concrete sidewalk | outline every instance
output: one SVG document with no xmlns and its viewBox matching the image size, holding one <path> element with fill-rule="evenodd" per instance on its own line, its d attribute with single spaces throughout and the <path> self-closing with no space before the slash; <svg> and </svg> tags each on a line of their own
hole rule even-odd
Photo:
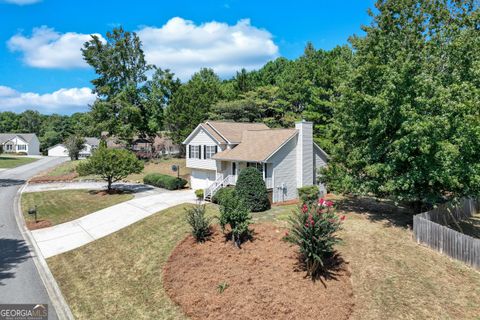
<svg viewBox="0 0 480 320">
<path fill-rule="evenodd" d="M 182 203 L 196 203 L 196 198 L 193 190 L 188 190 L 184 191 L 167 191 L 159 194 L 133 199 L 96 212 L 72 221 L 51 227 L 32 231 L 33 236 L 45 258 L 51 257 L 74 249 L 115 232 L 157 212 Z"/>
</svg>

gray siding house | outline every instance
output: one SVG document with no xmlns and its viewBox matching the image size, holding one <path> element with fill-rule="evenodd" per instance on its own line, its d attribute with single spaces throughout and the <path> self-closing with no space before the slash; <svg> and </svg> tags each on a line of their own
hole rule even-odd
<svg viewBox="0 0 480 320">
<path fill-rule="evenodd" d="M 31 133 L 0 133 L 0 144 L 2 147 L 4 153 L 11 153 L 31 155 L 40 155 L 40 144 L 39 140 L 35 134 Z"/>
<path fill-rule="evenodd" d="M 192 170 L 190 185 L 194 189 L 204 189 L 204 195 L 207 201 L 221 188 L 230 185 L 235 185 L 239 174 L 242 169 L 251 166 L 255 167 L 261 172 L 273 202 L 282 202 L 298 198 L 297 188 L 310 185 L 318 185 L 322 193 L 326 192 L 326 187 L 317 181 L 317 170 L 326 165 L 328 156 L 313 140 L 313 123 L 304 121 L 296 123 L 295 128 L 289 129 L 271 129 L 260 123 L 243 123 L 212 121 L 208 121 L 199 125 L 183 142 L 186 146 L 186 166 Z"/>
</svg>

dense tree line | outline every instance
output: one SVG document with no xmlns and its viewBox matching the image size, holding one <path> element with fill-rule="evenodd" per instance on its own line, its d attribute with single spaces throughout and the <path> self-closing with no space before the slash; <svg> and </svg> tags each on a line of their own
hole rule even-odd
<svg viewBox="0 0 480 320">
<path fill-rule="evenodd" d="M 231 79 L 221 80 L 212 69 L 201 69 L 183 84 L 172 72 L 146 63 L 140 40 L 136 34 L 117 28 L 106 34 L 106 44 L 94 36 L 85 45 L 82 51 L 86 62 L 93 67 L 98 77 L 92 81 L 97 98 L 89 113 L 77 113 L 69 117 L 57 115 L 44 116 L 30 110 L 18 115 L 8 112 L 0 113 L 0 132 L 21 131 L 38 133 L 43 147 L 51 145 L 73 133 L 98 136 L 103 130 L 128 140 L 137 135 L 147 137 L 167 129 L 175 143 L 181 143 L 200 122 L 210 119 L 256 122 L 261 121 L 272 127 L 292 127 L 295 121 L 303 118 L 314 122 L 314 140 L 331 155 L 331 163 L 321 177 L 336 191 L 391 197 L 423 204 L 432 204 L 452 197 L 478 194 L 480 189 L 480 18 L 478 1 L 472 0 L 453 1 L 443 0 L 377 0 L 375 12 L 371 11 L 372 24 L 362 27 L 365 35 L 351 37 L 349 45 L 339 46 L 331 50 L 318 50 L 309 42 L 301 56 L 293 60 L 279 58 L 254 71 L 239 70 Z"/>
<path fill-rule="evenodd" d="M 35 133 L 39 138 L 41 145 L 43 151 L 52 146 L 62 142 L 71 135 L 76 133 L 82 136 L 100 136 L 99 128 L 95 128 L 93 120 L 90 113 L 75 113 L 69 116 L 56 114 L 46 115 L 40 114 L 38 111 L 28 110 L 21 113 L 8 112 L 0 112 L 0 133 Z"/>
</svg>

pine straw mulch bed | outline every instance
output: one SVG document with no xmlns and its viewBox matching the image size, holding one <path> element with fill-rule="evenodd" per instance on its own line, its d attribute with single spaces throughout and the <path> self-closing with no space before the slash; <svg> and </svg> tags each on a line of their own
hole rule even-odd
<svg viewBox="0 0 480 320">
<path fill-rule="evenodd" d="M 180 306 L 185 314 L 192 319 L 348 319 L 353 310 L 354 300 L 348 267 L 344 261 L 332 269 L 329 277 L 314 281 L 305 277 L 306 273 L 300 265 L 296 247 L 282 240 L 286 230 L 271 224 L 262 223 L 253 225 L 254 232 L 253 239 L 243 244 L 241 249 L 235 248 L 215 226 L 211 240 L 197 245 L 191 235 L 184 239 L 173 251 L 164 269 L 164 287 L 171 299 Z M 228 285 L 221 294 L 219 289 L 220 284 Z"/>
</svg>

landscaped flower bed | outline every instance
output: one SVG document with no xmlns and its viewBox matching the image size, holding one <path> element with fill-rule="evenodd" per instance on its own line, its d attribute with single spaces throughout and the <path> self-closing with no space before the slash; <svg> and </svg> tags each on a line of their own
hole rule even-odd
<svg viewBox="0 0 480 320">
<path fill-rule="evenodd" d="M 179 244 L 171 255 L 164 270 L 164 286 L 171 299 L 179 305 L 188 317 L 195 319 L 348 319 L 352 311 L 354 301 L 348 268 L 341 259 L 337 260 L 338 264 L 330 267 L 330 275 L 314 281 L 306 275 L 304 268 L 299 262 L 298 248 L 283 240 L 286 230 L 274 224 L 253 224 L 253 241 L 244 242 L 241 249 L 236 248 L 230 241 L 226 241 L 225 235 L 216 226 L 210 240 L 198 244 L 191 235 Z"/>
</svg>

